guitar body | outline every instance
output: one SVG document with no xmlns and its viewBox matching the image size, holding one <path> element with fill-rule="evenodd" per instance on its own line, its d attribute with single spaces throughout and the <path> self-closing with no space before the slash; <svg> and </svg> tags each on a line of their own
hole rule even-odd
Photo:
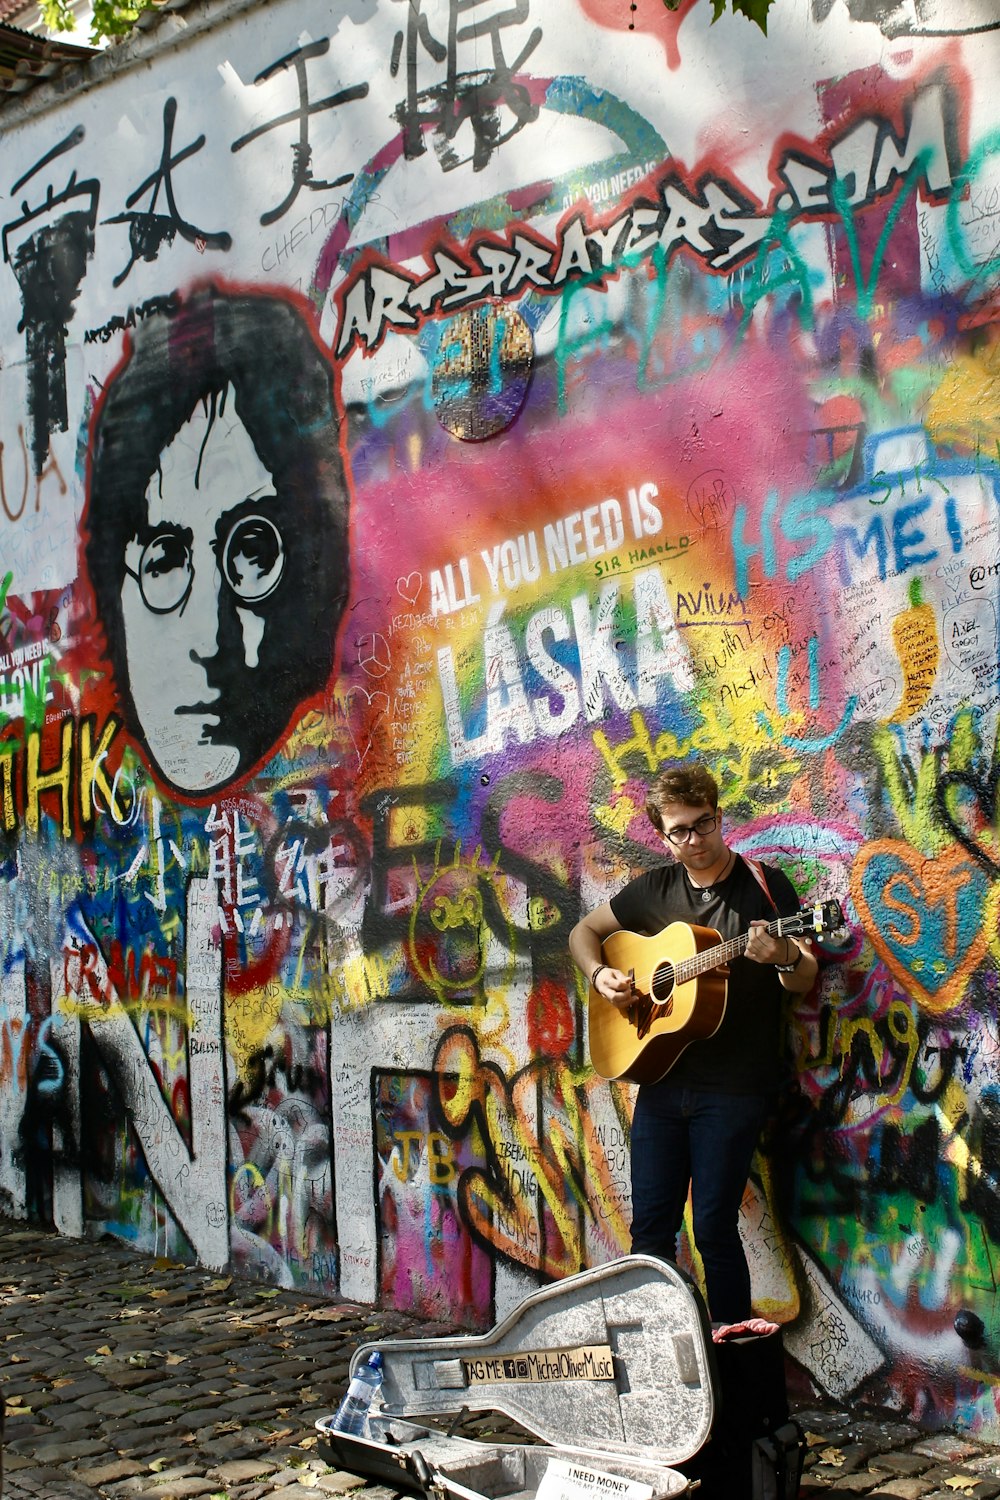
<svg viewBox="0 0 1000 1500">
<path fill-rule="evenodd" d="M 601 946 L 605 963 L 625 973 L 634 972 L 634 983 L 639 999 L 628 1011 L 621 1011 L 591 988 L 588 1009 L 588 1030 L 592 1065 L 599 1075 L 608 1079 L 626 1078 L 644 1085 L 663 1078 L 691 1042 L 711 1036 L 720 1027 L 726 1008 L 728 968 L 723 964 L 674 987 L 656 973 L 665 962 L 672 967 L 722 943 L 716 930 L 680 922 L 670 924 L 654 937 L 644 937 L 623 930 L 612 933 Z M 649 1004 L 651 995 L 660 1003 Z"/>
</svg>

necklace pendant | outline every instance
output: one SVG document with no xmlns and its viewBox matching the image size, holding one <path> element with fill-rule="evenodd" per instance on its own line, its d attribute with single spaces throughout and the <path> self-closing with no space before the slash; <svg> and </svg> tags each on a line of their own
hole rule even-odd
<svg viewBox="0 0 1000 1500">
<path fill-rule="evenodd" d="M 711 901 L 713 897 L 713 893 L 710 888 L 706 888 L 702 891 L 702 895 L 701 897 L 702 901 L 706 903 Z"/>
</svg>

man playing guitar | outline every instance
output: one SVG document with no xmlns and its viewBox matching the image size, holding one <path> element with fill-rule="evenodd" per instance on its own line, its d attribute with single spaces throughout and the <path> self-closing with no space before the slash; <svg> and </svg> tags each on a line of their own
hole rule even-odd
<svg viewBox="0 0 1000 1500">
<path fill-rule="evenodd" d="M 749 931 L 744 956 L 731 960 L 725 1009 L 717 1031 L 686 1046 L 664 1077 L 639 1087 L 631 1131 L 632 1251 L 673 1259 L 690 1186 L 695 1241 L 703 1262 L 709 1311 L 714 1321 L 737 1322 L 751 1315 L 750 1277 L 738 1230 L 739 1209 L 760 1130 L 780 1081 L 783 992 L 806 993 L 816 978 L 818 966 L 807 941 L 768 933 L 773 918 L 794 915 L 800 906 L 791 883 L 778 869 L 756 867 L 725 845 L 716 781 L 702 765 L 693 762 L 660 772 L 649 788 L 646 814 L 675 859 L 642 874 L 576 924 L 570 936 L 571 955 L 592 986 L 591 1006 L 608 1003 L 627 1013 L 636 1001 L 632 976 L 602 962 L 602 942 L 620 930 L 654 936 L 670 922 L 681 921 L 716 930 L 726 941 Z"/>
</svg>

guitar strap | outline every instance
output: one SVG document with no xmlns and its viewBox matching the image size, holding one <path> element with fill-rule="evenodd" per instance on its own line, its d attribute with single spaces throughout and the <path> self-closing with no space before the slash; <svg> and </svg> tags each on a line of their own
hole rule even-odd
<svg viewBox="0 0 1000 1500">
<path fill-rule="evenodd" d="M 764 893 L 775 914 L 781 916 L 767 884 L 762 866 L 756 861 L 745 856 L 741 856 Z"/>
</svg>

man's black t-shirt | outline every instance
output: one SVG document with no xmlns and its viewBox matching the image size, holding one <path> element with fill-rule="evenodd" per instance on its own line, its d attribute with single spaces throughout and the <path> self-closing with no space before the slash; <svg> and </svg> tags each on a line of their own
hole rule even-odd
<svg viewBox="0 0 1000 1500">
<path fill-rule="evenodd" d="M 726 1011 L 716 1034 L 689 1045 L 664 1080 L 671 1086 L 745 1094 L 767 1094 L 777 1089 L 781 1078 L 783 989 L 775 968 L 740 957 L 730 962 Z M 747 932 L 752 921 L 796 914 L 800 904 L 791 883 L 780 870 L 764 866 L 767 885 L 774 902 L 773 907 L 746 862 L 738 856 L 728 877 L 713 887 L 709 902 L 690 882 L 681 864 L 665 864 L 636 877 L 609 902 L 616 920 L 624 930 L 652 937 L 672 921 L 683 921 L 717 930 L 726 942 Z"/>
</svg>

